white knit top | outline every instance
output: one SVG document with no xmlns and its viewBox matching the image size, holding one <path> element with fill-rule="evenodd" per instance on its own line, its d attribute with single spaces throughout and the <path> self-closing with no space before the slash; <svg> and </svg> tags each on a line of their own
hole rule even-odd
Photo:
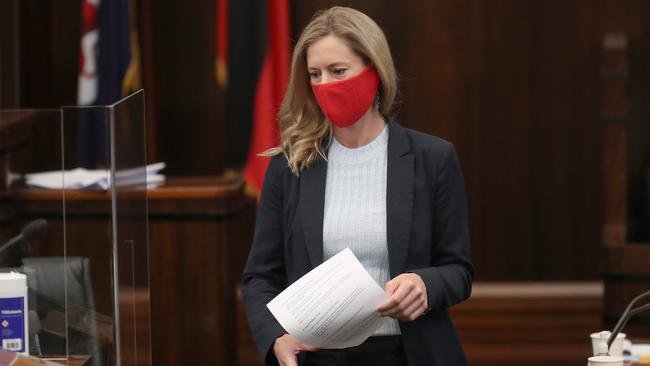
<svg viewBox="0 0 650 366">
<path fill-rule="evenodd" d="M 356 148 L 346 148 L 333 138 L 329 149 L 324 208 L 323 237 L 323 251 L 325 261 L 342 250 L 349 247 L 372 277 L 382 288 L 390 278 L 387 242 L 386 188 L 387 184 L 387 158 L 388 126 L 377 137 L 367 145 Z M 397 320 L 389 319 L 374 335 L 390 335 L 401 334 Z"/>
</svg>

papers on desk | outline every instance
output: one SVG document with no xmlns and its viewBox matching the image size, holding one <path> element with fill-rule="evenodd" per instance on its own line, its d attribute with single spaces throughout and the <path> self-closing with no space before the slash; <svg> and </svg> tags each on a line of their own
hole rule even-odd
<svg viewBox="0 0 650 366">
<path fill-rule="evenodd" d="M 66 171 L 55 171 L 26 174 L 25 181 L 28 186 L 49 189 L 79 189 L 105 191 L 109 189 L 111 185 L 110 171 L 108 169 L 90 170 L 80 168 Z M 149 186 L 162 184 L 165 180 L 165 176 L 158 173 L 165 168 L 165 163 L 161 162 L 142 167 L 117 171 L 115 175 L 116 186 L 120 187 L 145 183 Z"/>
<path fill-rule="evenodd" d="M 638 343 L 634 344 L 630 341 L 626 339 L 624 342 L 624 357 L 626 362 L 634 362 L 644 364 L 650 364 L 650 344 L 646 343 Z"/>
<path fill-rule="evenodd" d="M 375 332 L 387 319 L 380 317 L 376 310 L 379 304 L 390 297 L 370 276 L 348 247 L 302 277 L 273 299 L 267 306 L 271 312 L 288 333 L 304 342 L 320 348 L 345 348 L 359 345 Z"/>
</svg>

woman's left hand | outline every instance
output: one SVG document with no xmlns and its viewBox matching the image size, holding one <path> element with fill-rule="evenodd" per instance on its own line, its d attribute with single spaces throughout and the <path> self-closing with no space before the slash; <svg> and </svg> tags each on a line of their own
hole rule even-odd
<svg viewBox="0 0 650 366">
<path fill-rule="evenodd" d="M 427 292 L 426 287 L 420 276 L 414 273 L 404 273 L 394 278 L 386 283 L 385 290 L 391 297 L 377 308 L 381 316 L 387 316 L 404 321 L 412 321 L 418 318 L 428 308 Z"/>
</svg>

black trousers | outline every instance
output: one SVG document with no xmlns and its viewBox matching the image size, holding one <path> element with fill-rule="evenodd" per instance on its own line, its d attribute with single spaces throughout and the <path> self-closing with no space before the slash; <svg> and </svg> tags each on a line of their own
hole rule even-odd
<svg viewBox="0 0 650 366">
<path fill-rule="evenodd" d="M 343 349 L 334 349 L 322 350 L 315 352 L 305 352 L 299 355 L 300 366 L 353 366 L 361 365 L 384 366 L 409 366 L 402 345 L 400 336 L 377 336 L 371 337 L 359 346 Z"/>
</svg>

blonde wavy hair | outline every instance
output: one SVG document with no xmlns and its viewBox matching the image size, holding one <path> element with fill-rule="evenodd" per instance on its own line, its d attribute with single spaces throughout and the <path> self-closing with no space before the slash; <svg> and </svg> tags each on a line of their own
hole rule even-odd
<svg viewBox="0 0 650 366">
<path fill-rule="evenodd" d="M 288 87 L 280 108 L 279 117 L 281 132 L 279 145 L 264 152 L 259 155 L 268 156 L 285 154 L 291 171 L 297 176 L 319 159 L 326 160 L 325 149 L 331 137 L 331 126 L 322 112 L 311 90 L 306 58 L 307 49 L 318 40 L 329 35 L 334 35 L 346 41 L 349 47 L 363 59 L 365 63 L 376 70 L 380 80 L 378 109 L 381 115 L 387 117 L 393 106 L 397 93 L 397 76 L 388 44 L 383 32 L 375 22 L 365 14 L 351 8 L 337 6 L 316 13 L 303 31 L 293 50 Z"/>
</svg>

